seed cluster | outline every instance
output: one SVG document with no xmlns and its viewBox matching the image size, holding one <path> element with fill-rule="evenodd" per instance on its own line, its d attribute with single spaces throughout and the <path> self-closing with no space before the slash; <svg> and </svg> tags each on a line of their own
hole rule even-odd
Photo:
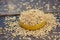
<svg viewBox="0 0 60 40">
<path fill-rule="evenodd" d="M 29 22 L 29 21 L 27 21 L 25 22 L 25 16 L 26 16 L 26 20 L 30 20 L 30 21 L 33 21 L 34 20 L 34 23 L 37 20 L 37 21 L 41 21 L 41 20 L 38 20 L 38 19 L 41 19 L 39 17 L 41 17 L 42 18 L 42 20 L 46 20 L 47 24 L 44 27 L 38 30 L 35 30 L 35 31 L 29 31 L 29 30 L 26 30 L 20 27 L 18 23 L 18 21 L 14 15 L 14 17 L 5 17 L 5 22 L 4 22 L 6 24 L 7 27 L 4 29 L 13 35 L 13 36 L 17 36 L 18 35 L 22 36 L 24 37 L 28 35 L 28 36 L 31 36 L 32 35 L 33 37 L 43 37 L 49 34 L 50 31 L 56 28 L 57 23 L 56 23 L 56 19 L 53 14 L 49 13 L 46 14 L 44 12 L 37 9 L 31 9 L 31 10 L 28 10 L 21 13 L 21 16 L 18 16 L 19 18 L 18 19 L 20 19 L 21 21 L 26 23 L 26 22 Z M 26 15 L 30 14 L 29 17 L 27 16 Z M 33 22 L 32 23 L 35 25 Z M 33 17 L 32 19 L 31 17 Z M 12 32 L 14 30 L 14 32 Z M 38 18 L 38 19 L 35 19 Z M 40 16 L 38 17 L 38 16 Z M 35 17 L 37 17 L 35 18 Z M 31 20 L 30 19 L 31 18 Z M 11 24 L 11 23 L 13 23 Z M 35 13 L 36 12 L 36 13 Z M 31 14 L 30 13 L 31 13 Z M 31 15 L 32 15 L 32 16 Z M 34 16 L 34 17 L 33 16 Z M 40 22 L 39 22 L 40 23 Z"/>
<path fill-rule="evenodd" d="M 20 21 L 24 23 L 24 24 L 31 25 L 36 25 L 40 23 L 44 20 L 41 14 L 42 13 L 44 12 L 41 11 L 32 9 L 32 10 L 25 11 L 21 13 L 20 17 Z M 37 12 L 38 11 L 40 12 Z"/>
</svg>

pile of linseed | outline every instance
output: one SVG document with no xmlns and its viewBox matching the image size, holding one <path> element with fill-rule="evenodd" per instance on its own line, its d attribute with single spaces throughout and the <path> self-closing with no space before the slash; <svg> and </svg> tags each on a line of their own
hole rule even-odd
<svg viewBox="0 0 60 40">
<path fill-rule="evenodd" d="M 5 17 L 5 22 L 4 22 L 6 26 L 5 30 L 10 33 L 14 36 L 15 36 L 19 35 L 24 37 L 28 35 L 29 36 L 33 35 L 31 36 L 36 37 L 43 37 L 49 34 L 50 31 L 56 28 L 57 22 L 56 24 L 56 19 L 53 14 L 49 13 L 45 14 L 44 12 L 37 9 L 32 9 L 29 11 L 28 9 L 27 12 L 25 11 L 21 13 L 29 14 L 27 13 L 32 12 L 35 10 L 37 13 L 37 15 L 39 15 L 46 20 L 47 24 L 42 28 L 38 30 L 33 31 L 25 30 L 25 29 L 20 27 L 18 22 L 20 21 L 18 21 L 20 17 L 19 15 L 18 18 L 16 16 L 10 17 L 9 16 Z M 34 14 L 34 13 L 33 12 L 33 14 Z M 23 16 L 22 17 L 23 19 Z"/>
</svg>

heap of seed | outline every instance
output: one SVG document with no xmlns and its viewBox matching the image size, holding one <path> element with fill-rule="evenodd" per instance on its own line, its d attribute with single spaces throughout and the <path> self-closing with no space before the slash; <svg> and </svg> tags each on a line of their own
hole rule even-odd
<svg viewBox="0 0 60 40">
<path fill-rule="evenodd" d="M 45 19 L 41 16 L 45 14 L 40 14 L 43 13 L 42 11 L 31 9 L 32 10 L 25 11 L 21 13 L 20 17 L 20 21 L 27 25 L 36 25 L 40 23 L 44 20 L 45 22 Z M 39 12 L 38 13 L 38 11 L 39 11 Z"/>
<path fill-rule="evenodd" d="M 19 19 L 21 19 L 21 20 L 22 22 L 22 18 L 25 23 L 24 15 L 26 15 L 27 16 L 29 12 L 30 16 L 29 14 L 30 18 L 29 18 L 27 17 L 25 18 L 31 21 L 30 19 L 31 18 L 32 20 L 33 21 L 37 21 L 35 20 L 39 21 L 41 20 L 37 20 L 40 18 L 36 19 L 37 17 L 39 16 L 45 20 L 46 20 L 47 24 L 42 28 L 38 30 L 32 31 L 26 30 L 22 28 L 19 26 L 17 18 L 15 16 L 13 17 L 8 17 L 10 16 L 5 17 L 5 22 L 4 23 L 9 25 L 5 25 L 8 27 L 5 28 L 6 30 L 7 31 L 13 35 L 14 36 L 15 36 L 19 35 L 24 37 L 28 35 L 29 36 L 33 35 L 31 36 L 36 37 L 43 37 L 49 34 L 49 32 L 55 28 L 56 28 L 57 22 L 56 24 L 56 19 L 53 14 L 49 13 L 45 14 L 44 12 L 37 9 L 30 9 L 32 10 L 28 10 L 21 13 L 21 15 L 22 13 L 21 18 L 20 17 L 19 15 Z M 31 17 L 33 16 L 33 18 L 32 18 Z M 34 16 L 32 15 L 36 15 Z M 35 24 L 33 22 L 32 23 Z M 35 14 L 35 12 L 36 12 L 36 13 Z M 30 13 L 31 13 L 31 14 L 30 15 Z M 27 22 L 28 22 L 28 21 L 27 20 Z M 15 32 L 12 32 L 13 31 Z M 36 16 L 36 18 L 35 17 Z"/>
</svg>

